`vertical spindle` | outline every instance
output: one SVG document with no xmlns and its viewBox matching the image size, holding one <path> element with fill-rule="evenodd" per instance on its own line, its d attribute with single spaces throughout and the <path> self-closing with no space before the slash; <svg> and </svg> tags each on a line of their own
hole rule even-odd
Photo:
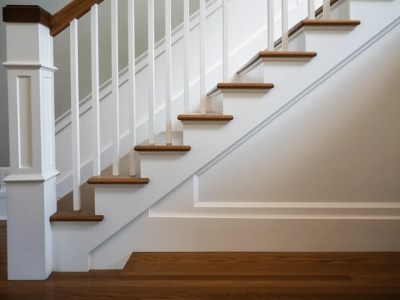
<svg viewBox="0 0 400 300">
<path fill-rule="evenodd" d="M 229 13 L 228 0 L 223 0 L 223 80 L 224 82 L 228 82 L 229 70 L 229 51 L 228 47 L 229 39 Z"/>
<path fill-rule="evenodd" d="M 92 97 L 93 129 L 93 176 L 99 176 L 101 171 L 100 156 L 100 114 L 99 77 L 99 46 L 98 23 L 98 5 L 96 4 L 91 7 L 91 63 Z"/>
<path fill-rule="evenodd" d="M 206 81 L 205 83 L 206 77 L 206 70 L 205 53 L 206 49 L 205 32 L 205 0 L 200 0 L 200 113 L 205 115 L 206 111 Z"/>
<path fill-rule="evenodd" d="M 275 44 L 274 35 L 274 21 L 275 17 L 274 12 L 274 0 L 268 0 L 268 44 L 268 50 L 270 51 L 274 51 L 275 49 L 274 42 Z"/>
<path fill-rule="evenodd" d="M 313 20 L 311 19 L 315 19 L 315 0 L 308 0 L 308 19 Z"/>
<path fill-rule="evenodd" d="M 111 41 L 112 41 L 111 45 L 112 51 L 111 50 L 112 60 L 112 87 L 113 109 L 113 135 L 112 139 L 113 143 L 113 176 L 119 176 L 119 158 L 120 154 L 119 135 L 119 70 L 118 39 L 118 0 L 112 0 L 111 5 L 111 28 Z"/>
<path fill-rule="evenodd" d="M 327 20 L 330 19 L 331 2 L 330 0 L 324 0 L 323 3 L 323 19 Z"/>
<path fill-rule="evenodd" d="M 149 144 L 155 144 L 155 120 L 154 116 L 155 100 L 155 77 L 154 62 L 155 58 L 154 49 L 154 0 L 148 0 L 148 85 L 149 101 L 148 105 L 149 107 L 148 112 L 149 140 Z"/>
<path fill-rule="evenodd" d="M 166 71 L 166 144 L 171 146 L 172 142 L 172 138 L 171 105 L 171 79 L 172 75 L 171 70 L 171 46 L 172 48 L 171 39 L 171 0 L 165 0 L 165 39 Z"/>
<path fill-rule="evenodd" d="M 79 74 L 78 51 L 78 22 L 75 18 L 70 24 L 70 51 L 71 93 L 71 111 L 72 133 L 72 159 L 73 181 L 73 210 L 77 211 L 81 210 L 80 179 L 81 175 L 80 168 L 80 123 L 79 116 L 80 118 L 79 107 Z"/>
<path fill-rule="evenodd" d="M 129 135 L 130 141 L 129 162 L 129 176 L 136 176 L 136 168 L 134 147 L 136 144 L 136 83 L 135 85 L 136 77 L 136 69 L 135 34 L 135 0 L 129 0 L 128 3 L 128 46 L 129 82 Z"/>
<path fill-rule="evenodd" d="M 190 79 L 189 64 L 190 42 L 190 0 L 184 0 L 184 112 L 187 113 L 189 112 L 190 102 Z"/>
<path fill-rule="evenodd" d="M 284 51 L 288 51 L 289 34 L 288 31 L 288 0 L 282 0 L 282 50 Z"/>
</svg>

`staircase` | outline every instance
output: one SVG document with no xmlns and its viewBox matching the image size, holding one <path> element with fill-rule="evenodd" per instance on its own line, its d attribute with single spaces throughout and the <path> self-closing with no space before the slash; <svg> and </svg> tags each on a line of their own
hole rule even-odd
<svg viewBox="0 0 400 300">
<path fill-rule="evenodd" d="M 122 269 L 132 252 L 248 251 L 398 251 L 400 247 L 398 235 L 400 215 L 399 189 L 397 182 L 400 177 L 398 153 L 399 105 L 396 96 L 399 89 L 394 78 L 399 75 L 400 1 L 343 0 L 331 2 L 330 19 L 322 18 L 322 9 L 316 11 L 317 18 L 301 20 L 281 39 L 274 41 L 273 48 L 253 50 L 256 39 L 242 46 L 241 51 L 229 55 L 232 67 L 241 64 L 226 82 L 217 83 L 211 71 L 206 77 L 216 88 L 211 88 L 196 112 L 178 113 L 172 126 L 176 131 L 156 134 L 154 142 L 138 133 L 140 142 L 130 151 L 128 146 L 119 163 L 120 173 L 116 176 L 111 165 L 95 176 L 90 176 L 80 189 L 82 202 L 79 210 L 74 209 L 72 192 L 66 195 L 71 176 L 62 174 L 58 194 L 63 197 L 58 203 L 58 210 L 50 217 L 53 249 L 53 271 L 87 271 L 91 269 Z M 103 166 L 112 164 L 109 148 L 102 152 Z M 244 64 L 242 57 L 250 48 L 253 52 Z M 59 138 L 57 152 L 63 149 L 64 138 Z M 182 105 L 182 97 L 177 97 L 172 107 Z M 130 137 L 121 135 L 121 144 L 126 145 Z M 199 89 L 207 85 L 200 78 Z M 129 175 L 133 164 L 136 176 Z M 164 142 L 170 133 L 172 143 Z M 244 5 L 232 0 L 232 6 Z M 122 110 L 128 109 L 128 104 L 123 104 Z M 216 69 L 223 69 L 222 62 Z"/>
</svg>

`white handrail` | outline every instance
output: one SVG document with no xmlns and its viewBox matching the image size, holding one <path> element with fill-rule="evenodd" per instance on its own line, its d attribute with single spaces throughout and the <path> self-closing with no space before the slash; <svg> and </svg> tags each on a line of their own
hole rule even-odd
<svg viewBox="0 0 400 300">
<path fill-rule="evenodd" d="M 80 179 L 81 177 L 80 166 L 80 124 L 79 101 L 79 74 L 78 51 L 78 22 L 75 18 L 70 24 L 70 57 L 71 79 L 71 110 L 72 132 L 72 160 L 73 182 L 73 210 L 77 211 L 81 210 Z"/>
<path fill-rule="evenodd" d="M 206 63 L 205 54 L 206 56 L 205 50 L 206 52 L 205 23 L 206 19 L 205 12 L 205 0 L 200 0 L 200 113 L 205 115 L 206 111 L 206 81 L 205 83 L 206 77 Z"/>
<path fill-rule="evenodd" d="M 166 67 L 166 76 L 165 80 L 166 86 L 166 144 L 171 146 L 172 142 L 172 136 L 171 105 L 172 97 L 171 92 L 172 88 L 171 83 L 172 79 L 171 66 L 171 54 L 172 50 L 171 37 L 172 33 L 171 24 L 171 0 L 166 0 L 165 3 L 165 45 Z"/>
<path fill-rule="evenodd" d="M 155 120 L 154 116 L 155 102 L 155 76 L 154 63 L 155 59 L 154 42 L 154 0 L 148 0 L 148 90 L 149 96 L 148 94 L 149 99 L 148 103 L 149 107 L 148 112 L 148 120 L 149 130 L 148 134 L 149 136 L 149 144 L 155 144 Z"/>
<path fill-rule="evenodd" d="M 98 22 L 98 6 L 96 3 L 91 9 L 91 59 L 92 93 L 93 125 L 93 176 L 99 176 L 101 172 L 100 155 L 100 109 L 99 76 L 99 45 Z"/>
<path fill-rule="evenodd" d="M 135 0 L 129 0 L 128 3 L 128 46 L 129 82 L 129 135 L 130 141 L 129 162 L 129 176 L 136 176 L 136 167 L 134 147 L 136 144 L 136 65 L 135 42 Z"/>
<path fill-rule="evenodd" d="M 112 87 L 113 109 L 113 173 L 114 177 L 119 175 L 120 145 L 119 144 L 120 137 L 119 130 L 119 66 L 118 43 L 118 0 L 112 0 L 111 5 L 111 38 L 112 46 L 111 44 L 112 66 Z"/>
</svg>

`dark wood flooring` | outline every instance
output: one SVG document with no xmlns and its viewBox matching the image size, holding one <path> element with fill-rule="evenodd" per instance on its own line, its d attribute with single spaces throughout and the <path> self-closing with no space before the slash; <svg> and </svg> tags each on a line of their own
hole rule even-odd
<svg viewBox="0 0 400 300">
<path fill-rule="evenodd" d="M 400 299 L 400 253 L 138 253 L 133 255 L 123 271 L 94 271 L 86 273 L 53 273 L 47 281 L 6 281 L 6 222 L 0 222 L 0 299 L 84 299 L 213 299 L 217 300 L 248 299 L 345 299 L 353 300 L 363 299 Z"/>
</svg>

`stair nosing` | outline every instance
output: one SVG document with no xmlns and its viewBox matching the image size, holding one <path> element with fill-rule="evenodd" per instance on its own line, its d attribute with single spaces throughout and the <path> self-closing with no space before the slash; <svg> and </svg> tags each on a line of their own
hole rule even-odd
<svg viewBox="0 0 400 300">
<path fill-rule="evenodd" d="M 185 145 L 160 145 L 154 144 L 156 145 L 138 145 L 134 147 L 134 150 L 140 152 L 186 152 L 191 150 L 191 146 Z"/>
<path fill-rule="evenodd" d="M 246 64 L 242 68 L 237 71 L 238 76 L 239 75 L 248 69 L 259 61 L 268 61 L 269 58 L 272 61 L 280 60 L 285 61 L 292 61 L 293 59 L 298 60 L 296 59 L 303 60 L 310 60 L 317 56 L 317 52 L 313 51 L 270 51 L 266 50 L 264 51 L 260 51 Z"/>
<path fill-rule="evenodd" d="M 87 181 L 88 184 L 95 185 L 144 185 L 149 183 L 149 178 L 138 178 L 126 176 L 127 177 L 119 176 L 96 176 L 89 178 Z"/>
<path fill-rule="evenodd" d="M 50 222 L 100 222 L 104 220 L 104 215 L 99 215 L 93 214 L 95 215 L 87 215 L 79 214 L 79 212 L 75 213 L 71 212 L 72 213 L 56 213 L 51 216 L 50 217 Z"/>
<path fill-rule="evenodd" d="M 222 122 L 229 121 L 233 120 L 233 115 L 215 114 L 181 114 L 177 116 L 178 120 L 185 122 L 188 121 L 199 121 L 197 122 L 205 121 L 203 122 L 212 121 L 218 121 Z"/>
</svg>

